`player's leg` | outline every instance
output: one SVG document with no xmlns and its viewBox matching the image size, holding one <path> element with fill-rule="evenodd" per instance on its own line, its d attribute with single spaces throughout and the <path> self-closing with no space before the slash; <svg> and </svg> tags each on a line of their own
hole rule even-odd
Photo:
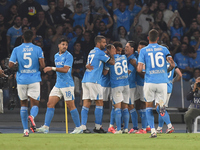
<svg viewBox="0 0 200 150">
<path fill-rule="evenodd" d="M 147 102 L 146 103 L 146 115 L 149 126 L 150 124 L 151 132 L 151 136 L 149 137 L 155 138 L 153 137 L 157 137 L 154 123 L 153 107 L 153 99 L 154 101 L 156 87 L 157 85 L 150 83 L 145 83 L 144 86 L 144 96 Z"/>
<path fill-rule="evenodd" d="M 91 133 L 91 132 L 88 128 L 87 130 L 86 123 L 87 125 L 88 114 L 91 103 L 90 97 L 90 93 L 89 89 L 90 87 L 88 86 L 91 86 L 87 84 L 89 83 L 82 83 L 83 95 L 83 104 L 81 112 L 81 126 L 84 134 L 85 133 Z"/>
<path fill-rule="evenodd" d="M 24 132 L 24 137 L 28 137 L 29 136 L 28 123 L 28 99 L 27 101 L 28 97 L 27 93 L 28 85 L 23 85 L 17 84 L 17 88 L 18 94 L 20 101 L 21 106 L 20 111 L 21 121 L 23 126 Z"/>
<path fill-rule="evenodd" d="M 40 83 L 38 82 L 31 84 L 28 85 L 28 94 L 30 101 L 31 108 L 30 112 L 30 116 L 28 117 L 30 124 L 30 128 L 32 131 L 33 132 L 37 131 L 36 130 L 36 125 L 34 119 L 38 114 L 39 109 L 38 105 L 39 107 L 40 93 Z"/>
<path fill-rule="evenodd" d="M 62 97 L 62 94 L 59 88 L 57 88 L 54 86 L 50 93 L 48 102 L 47 103 L 47 109 L 46 111 L 44 125 L 41 127 L 36 129 L 37 133 L 38 132 L 48 133 L 49 131 L 49 127 L 54 115 L 55 107 L 55 106 L 59 101 Z"/>
</svg>

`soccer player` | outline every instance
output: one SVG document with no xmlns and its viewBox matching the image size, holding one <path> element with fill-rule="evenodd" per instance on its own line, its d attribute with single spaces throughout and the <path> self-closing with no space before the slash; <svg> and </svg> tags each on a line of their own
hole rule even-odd
<svg viewBox="0 0 200 150">
<path fill-rule="evenodd" d="M 182 78 L 182 74 L 181 72 L 177 66 L 176 62 L 175 64 L 175 68 L 169 72 L 168 73 L 168 78 L 169 80 L 167 84 L 167 100 L 165 106 L 166 107 L 168 107 L 169 100 L 172 92 L 173 83 L 176 81 L 180 80 L 181 76 Z M 158 116 L 158 122 L 157 133 L 162 133 L 162 128 L 164 124 L 164 120 L 162 118 L 160 114 Z M 172 133 L 174 131 L 173 126 L 172 128 L 168 128 L 166 132 L 167 133 Z M 168 46 L 164 44 L 161 45 L 164 46 L 167 48 L 168 48 Z M 167 61 L 167 67 L 171 66 L 170 65 Z M 176 75 L 174 79 L 173 76 L 174 78 L 174 73 L 176 73 Z M 158 104 L 158 102 L 156 105 L 156 109 Z M 167 125 L 171 123 L 170 121 Z M 167 113 L 167 111 L 164 112 Z"/>
<path fill-rule="evenodd" d="M 74 100 L 75 96 L 74 95 L 74 82 L 71 73 L 73 62 L 73 58 L 71 54 L 67 51 L 68 46 L 68 42 L 65 38 L 61 38 L 58 45 L 59 51 L 59 52 L 55 54 L 54 58 L 56 67 L 45 67 L 44 70 L 45 73 L 49 71 L 56 71 L 57 78 L 55 86 L 53 88 L 50 93 L 49 98 L 47 105 L 47 109 L 46 112 L 44 125 L 41 127 L 36 129 L 37 132 L 49 133 L 49 127 L 52 119 L 54 115 L 55 106 L 63 96 L 66 104 L 70 111 L 71 115 L 76 127 L 72 133 L 71 131 L 71 134 L 75 134 L 82 133 L 83 132 L 80 126 L 80 119 L 79 114 L 76 107 L 75 108 Z"/>
<path fill-rule="evenodd" d="M 115 65 L 110 65 L 108 64 L 107 63 L 104 71 L 104 75 L 108 73 L 109 71 L 110 75 L 111 87 L 112 99 L 115 109 L 115 119 L 117 127 L 117 132 L 116 130 L 115 134 L 120 134 L 122 133 L 121 128 L 121 118 L 123 115 L 124 127 L 124 133 L 128 133 L 129 115 L 128 109 L 129 97 L 129 91 L 128 72 L 127 59 L 125 55 L 114 54 L 115 61 Z M 112 45 L 108 45 L 107 48 L 108 51 L 111 51 L 116 48 Z M 122 108 L 122 113 L 121 111 Z"/>
<path fill-rule="evenodd" d="M 41 48 L 33 44 L 32 45 L 33 32 L 29 30 L 26 30 L 23 35 L 24 43 L 14 49 L 11 55 L 9 62 L 9 67 L 12 68 L 16 62 L 17 64 L 18 62 L 18 71 L 16 76 L 17 84 L 17 88 L 19 99 L 20 99 L 21 107 L 20 111 L 21 119 L 24 131 L 24 137 L 28 137 L 29 136 L 28 123 L 28 118 L 31 123 L 31 130 L 35 133 L 36 125 L 33 119 L 37 116 L 39 108 L 38 108 L 40 97 L 40 86 L 41 76 L 40 67 L 44 69 L 45 65 L 43 53 Z M 28 116 L 28 97 L 30 100 L 31 109 L 30 112 L 30 116 Z"/>
<path fill-rule="evenodd" d="M 137 60 L 134 54 L 135 41 L 129 41 L 128 42 L 125 47 L 125 53 L 127 57 L 128 67 L 129 78 L 128 76 L 130 90 L 129 105 L 128 104 L 129 111 L 131 115 L 131 121 L 132 119 L 133 128 L 128 132 L 130 133 L 134 133 L 138 131 L 138 115 L 134 105 L 135 100 L 136 88 L 136 78 Z"/>
<path fill-rule="evenodd" d="M 99 35 L 95 37 L 95 43 L 96 47 L 90 51 L 89 55 L 88 56 L 87 65 L 90 64 L 93 68 L 93 70 L 86 69 L 82 82 L 83 94 L 83 105 L 81 113 L 81 121 L 83 132 L 84 133 L 91 133 L 91 131 L 90 130 L 86 128 L 87 119 L 88 117 L 88 113 L 91 103 L 92 100 L 95 100 L 96 105 L 95 112 L 95 127 L 93 131 L 97 133 L 105 133 L 101 126 L 102 117 L 103 105 L 103 92 L 101 84 L 100 86 L 101 77 L 103 70 L 103 64 L 102 62 L 108 63 L 112 65 L 116 64 L 115 63 L 114 57 L 115 51 L 113 51 L 113 50 L 109 52 L 110 57 L 103 52 L 102 50 L 104 50 L 106 45 L 106 38 L 103 36 Z"/>
<path fill-rule="evenodd" d="M 141 73 L 143 69 L 143 65 L 145 65 L 145 71 L 146 71 L 145 75 L 144 92 L 144 96 L 146 101 L 146 115 L 149 126 L 150 124 L 151 132 L 151 136 L 149 137 L 153 138 L 157 137 L 157 135 L 154 124 L 154 119 L 152 107 L 153 107 L 153 102 L 154 100 L 159 103 L 158 107 L 156 108 L 165 122 L 169 122 L 169 116 L 165 111 L 165 105 L 167 98 L 167 85 L 168 79 L 167 74 L 167 70 L 170 71 L 175 67 L 175 64 L 172 58 L 168 49 L 167 48 L 157 44 L 159 37 L 158 38 L 159 32 L 154 29 L 153 29 L 149 31 L 148 40 L 150 41 L 148 46 L 141 49 L 138 62 L 137 71 Z M 170 64 L 168 70 L 167 67 L 166 59 Z M 170 123 L 168 126 L 169 129 L 173 127 Z"/>
</svg>

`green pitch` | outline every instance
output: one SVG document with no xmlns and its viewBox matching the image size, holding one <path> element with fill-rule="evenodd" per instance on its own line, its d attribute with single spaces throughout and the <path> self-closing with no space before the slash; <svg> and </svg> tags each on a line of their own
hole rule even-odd
<svg viewBox="0 0 200 150">
<path fill-rule="evenodd" d="M 23 137 L 22 138 L 23 134 L 0 134 L 0 150 L 116 150 L 120 149 L 125 150 L 141 150 L 139 149 L 146 150 L 198 150 L 200 147 L 200 134 L 173 133 L 171 134 L 161 134 L 156 138 L 152 138 L 154 139 L 149 138 L 150 134 L 144 134 L 140 135 L 132 134 L 124 134 L 120 135 L 108 134 L 81 134 L 77 135 L 63 134 L 39 134 L 35 133 L 37 134 L 32 134 L 28 137 Z"/>
</svg>

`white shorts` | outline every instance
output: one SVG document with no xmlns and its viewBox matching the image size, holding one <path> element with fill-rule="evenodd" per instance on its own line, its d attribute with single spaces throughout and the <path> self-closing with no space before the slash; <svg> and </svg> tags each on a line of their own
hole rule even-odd
<svg viewBox="0 0 200 150">
<path fill-rule="evenodd" d="M 130 96 L 129 89 L 129 85 L 125 86 L 122 86 L 114 88 L 111 89 L 113 104 L 116 104 L 122 102 L 128 104 L 129 104 L 129 94 Z"/>
<path fill-rule="evenodd" d="M 144 96 L 144 92 L 143 88 L 145 87 L 137 85 L 136 88 L 136 93 L 135 98 L 136 100 L 140 99 L 141 101 L 145 102 Z"/>
<path fill-rule="evenodd" d="M 51 91 L 49 96 L 56 96 L 60 98 L 61 99 L 63 95 L 65 101 L 67 101 L 74 100 L 75 96 L 74 98 L 74 87 L 68 87 L 62 88 L 58 88 L 54 86 L 52 90 Z"/>
<path fill-rule="evenodd" d="M 110 99 L 111 101 L 112 97 L 111 92 L 111 87 L 102 87 L 103 91 L 103 101 L 108 101 Z"/>
<path fill-rule="evenodd" d="M 36 100 L 40 100 L 40 82 L 35 82 L 37 83 L 27 84 L 28 85 L 17 84 L 17 88 L 18 94 L 20 100 L 27 100 L 28 98 L 29 97 L 30 97 Z"/>
<path fill-rule="evenodd" d="M 167 108 L 168 106 L 169 101 L 171 94 L 172 93 L 167 93 L 167 99 L 165 105 Z"/>
<path fill-rule="evenodd" d="M 146 102 L 151 102 L 155 100 L 155 102 L 160 103 L 158 104 L 163 103 L 165 105 L 167 98 L 167 83 L 156 84 L 152 83 L 145 83 L 144 86 L 144 95 Z"/>
<path fill-rule="evenodd" d="M 74 92 L 76 93 L 80 93 L 82 88 L 81 85 L 81 79 L 79 79 L 79 78 L 74 76 L 73 81 L 74 79 L 74 89 L 75 87 Z"/>
<path fill-rule="evenodd" d="M 94 100 L 103 100 L 103 90 L 101 85 L 96 83 L 85 82 L 87 83 L 82 83 L 83 95 L 83 100 L 87 99 Z"/>
<path fill-rule="evenodd" d="M 135 98 L 136 92 L 136 88 L 130 88 L 130 95 L 129 100 L 129 104 L 134 104 L 134 102 L 138 99 Z"/>
</svg>

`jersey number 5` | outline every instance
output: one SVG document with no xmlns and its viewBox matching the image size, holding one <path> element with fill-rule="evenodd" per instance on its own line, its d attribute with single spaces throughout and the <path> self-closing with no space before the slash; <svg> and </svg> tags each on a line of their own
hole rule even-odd
<svg viewBox="0 0 200 150">
<path fill-rule="evenodd" d="M 26 60 L 28 60 L 28 65 L 24 65 L 24 68 L 30 68 L 32 65 L 32 61 L 31 57 L 28 57 L 32 54 L 30 53 L 24 53 L 23 59 Z"/>
<path fill-rule="evenodd" d="M 155 55 L 155 63 L 154 61 L 154 57 L 153 53 L 148 53 L 148 55 L 149 55 L 151 60 L 151 64 L 152 68 L 155 68 L 157 66 L 158 67 L 163 67 L 164 65 L 164 60 L 165 62 L 163 55 L 165 55 L 161 52 L 157 52 Z M 158 61 L 161 60 L 161 63 Z M 156 66 L 155 65 L 156 63 Z"/>
</svg>

